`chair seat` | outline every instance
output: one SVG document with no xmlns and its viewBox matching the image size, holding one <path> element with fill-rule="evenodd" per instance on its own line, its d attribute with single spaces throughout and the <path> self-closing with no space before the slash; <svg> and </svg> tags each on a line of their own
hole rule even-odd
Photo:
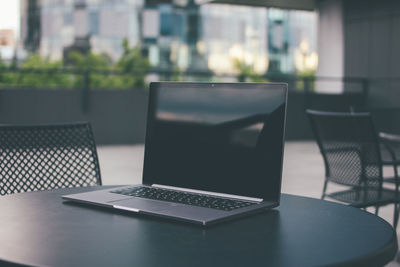
<svg viewBox="0 0 400 267">
<path fill-rule="evenodd" d="M 378 188 L 370 188 L 366 190 L 357 190 L 353 189 L 327 194 L 327 196 L 336 200 L 347 203 L 354 207 L 361 208 L 372 206 L 380 206 L 390 204 L 394 202 L 400 202 L 400 197 L 396 193 L 396 192 L 392 190 L 386 189 L 379 190 Z"/>
</svg>

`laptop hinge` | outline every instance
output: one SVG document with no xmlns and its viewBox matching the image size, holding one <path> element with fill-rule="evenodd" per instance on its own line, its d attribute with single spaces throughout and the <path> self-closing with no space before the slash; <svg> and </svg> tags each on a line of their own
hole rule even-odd
<svg viewBox="0 0 400 267">
<path fill-rule="evenodd" d="M 171 186 L 157 184 L 153 184 L 152 187 L 168 189 L 180 191 L 184 191 L 194 193 L 204 194 L 209 195 L 223 197 L 235 199 L 250 201 L 258 202 L 262 202 L 264 200 L 261 198 L 257 198 L 242 196 L 229 194 L 213 192 L 200 190 L 184 188 Z"/>
</svg>

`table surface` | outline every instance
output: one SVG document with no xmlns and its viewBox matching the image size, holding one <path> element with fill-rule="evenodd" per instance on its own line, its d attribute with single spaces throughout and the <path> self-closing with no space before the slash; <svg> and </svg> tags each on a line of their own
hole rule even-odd
<svg viewBox="0 0 400 267">
<path fill-rule="evenodd" d="M 370 213 L 336 203 L 297 196 L 282 194 L 280 208 L 205 228 L 199 226 L 146 216 L 87 206 L 63 201 L 61 195 L 98 189 L 101 187 L 91 187 L 27 193 L 10 195 L 0 198 L 0 259 L 7 262 L 43 266 L 244 266 L 316 266 L 336 264 L 340 265 L 381 266 L 392 260 L 397 251 L 397 240 L 395 231 L 386 221 Z"/>
</svg>

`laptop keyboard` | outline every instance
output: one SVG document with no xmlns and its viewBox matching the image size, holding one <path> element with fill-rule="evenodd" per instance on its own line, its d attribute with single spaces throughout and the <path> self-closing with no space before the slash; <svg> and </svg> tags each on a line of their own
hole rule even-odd
<svg viewBox="0 0 400 267">
<path fill-rule="evenodd" d="M 139 187 L 126 188 L 112 191 L 110 192 L 113 193 L 149 199 L 166 201 L 171 202 L 215 209 L 219 210 L 230 211 L 248 206 L 257 204 L 258 203 L 247 201 L 237 200 L 200 194 L 180 191 L 160 188 L 148 187 L 143 187 L 139 186 Z"/>
</svg>

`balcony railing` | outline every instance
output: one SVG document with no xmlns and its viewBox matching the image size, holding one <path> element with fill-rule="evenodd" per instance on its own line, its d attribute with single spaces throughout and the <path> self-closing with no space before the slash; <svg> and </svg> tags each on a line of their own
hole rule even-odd
<svg viewBox="0 0 400 267">
<path fill-rule="evenodd" d="M 180 71 L 172 69 L 152 68 L 145 71 L 139 70 L 135 72 L 124 72 L 116 70 L 84 69 L 80 70 L 64 68 L 51 69 L 25 68 L 8 68 L 2 67 L 0 71 L 0 89 L 54 89 L 81 90 L 82 109 L 86 109 L 90 90 L 102 90 L 145 89 L 150 81 L 204 81 L 225 82 L 252 81 L 253 77 L 248 77 L 241 75 L 222 75 L 207 71 L 190 70 Z M 282 82 L 287 82 L 291 93 L 305 94 L 305 105 L 309 106 L 313 93 L 323 93 L 357 95 L 362 102 L 360 106 L 364 109 L 389 109 L 400 111 L 400 105 L 390 95 L 397 96 L 400 89 L 393 89 L 395 84 L 400 84 L 400 78 L 386 77 L 371 79 L 360 77 L 318 77 L 307 75 L 269 74 L 257 77 L 257 81 Z"/>
</svg>

